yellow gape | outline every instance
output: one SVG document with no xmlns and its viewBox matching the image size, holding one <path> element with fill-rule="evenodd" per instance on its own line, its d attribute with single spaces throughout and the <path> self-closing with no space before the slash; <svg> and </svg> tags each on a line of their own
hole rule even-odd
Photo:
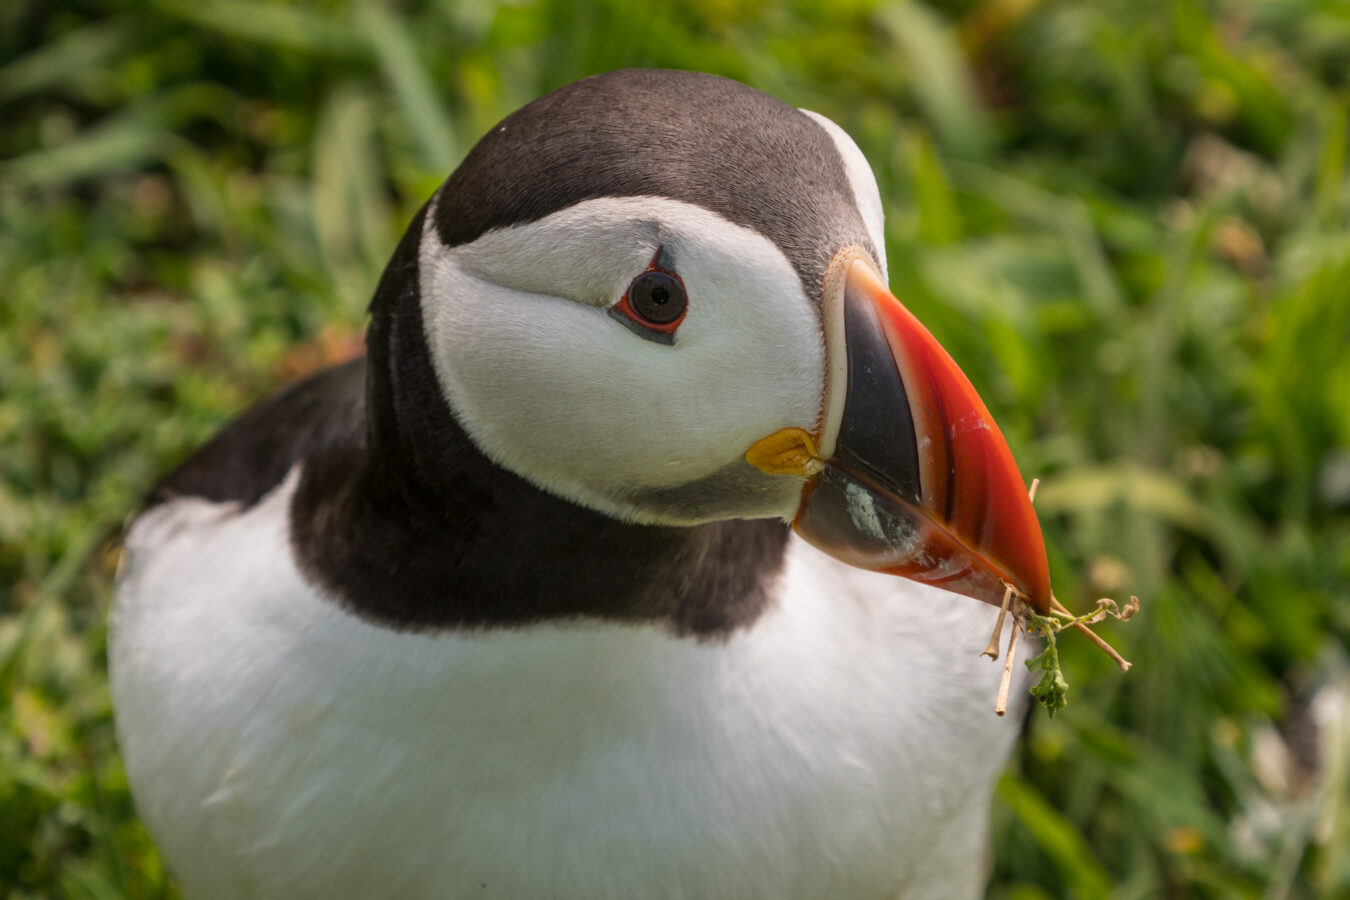
<svg viewBox="0 0 1350 900">
<path fill-rule="evenodd" d="M 823 468 L 825 461 L 818 457 L 815 441 L 807 431 L 796 427 L 787 427 L 759 440 L 745 452 L 745 460 L 768 474 L 789 474 L 805 476 L 814 475 Z"/>
</svg>

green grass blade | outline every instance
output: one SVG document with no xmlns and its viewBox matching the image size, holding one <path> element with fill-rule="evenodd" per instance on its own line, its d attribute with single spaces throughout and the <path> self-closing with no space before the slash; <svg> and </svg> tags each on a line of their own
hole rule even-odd
<svg viewBox="0 0 1350 900">
<path fill-rule="evenodd" d="M 876 20 L 903 54 L 911 69 L 911 88 L 940 140 L 954 155 L 974 159 L 986 156 L 992 144 L 992 134 L 962 55 L 952 33 L 931 9 L 917 3 L 902 0 L 880 6 L 875 13 Z"/>
<path fill-rule="evenodd" d="M 206 0 L 202 2 L 187 0 L 159 0 L 159 7 L 165 12 L 204 28 L 246 41 L 305 53 L 341 57 L 359 57 L 367 54 L 368 42 L 358 28 L 351 23 L 298 6 L 287 6 L 250 0 Z"/>
<path fill-rule="evenodd" d="M 1108 897 L 1110 892 L 1110 879 L 1089 845 L 1073 824 L 1057 812 L 1035 788 L 1012 773 L 1007 773 L 997 783 L 997 795 L 1013 812 L 1032 835 L 1037 845 L 1053 863 L 1066 885 L 1079 900 L 1097 900 Z"/>
<path fill-rule="evenodd" d="M 359 19 L 368 32 L 382 71 L 389 82 L 403 111 L 403 117 L 418 139 L 426 167 L 438 173 L 449 172 L 456 163 L 459 153 L 453 127 L 439 99 L 431 75 L 419 59 L 415 45 L 400 19 L 380 4 L 367 4 L 361 8 Z"/>
<path fill-rule="evenodd" d="M 98 22 L 73 30 L 54 42 L 41 46 L 0 68 L 0 101 L 56 88 L 82 75 L 92 68 L 105 65 L 133 47 L 136 41 L 136 24 L 127 17 Z"/>
</svg>

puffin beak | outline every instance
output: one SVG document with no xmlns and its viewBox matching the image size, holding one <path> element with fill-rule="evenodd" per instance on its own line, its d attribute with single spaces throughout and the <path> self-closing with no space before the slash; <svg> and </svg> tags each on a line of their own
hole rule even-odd
<svg viewBox="0 0 1350 900">
<path fill-rule="evenodd" d="M 808 475 L 793 525 L 800 535 L 820 549 L 852 565 L 902 576 L 1000 606 L 1008 584 L 1025 594 L 1040 613 L 1049 612 L 1050 588 L 1044 540 L 1026 489 L 1006 441 L 967 377 L 921 323 L 892 295 L 868 259 L 855 250 L 837 256 L 826 278 L 824 303 L 829 373 L 823 420 L 814 436 L 800 429 L 786 429 L 755 443 L 745 457 L 764 470 Z"/>
</svg>

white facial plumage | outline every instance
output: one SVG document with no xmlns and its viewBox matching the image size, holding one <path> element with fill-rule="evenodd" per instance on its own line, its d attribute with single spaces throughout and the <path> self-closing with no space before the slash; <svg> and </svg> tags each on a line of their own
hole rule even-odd
<svg viewBox="0 0 1350 900">
<path fill-rule="evenodd" d="M 423 319 L 438 380 L 460 423 L 487 456 L 546 490 L 618 518 L 653 524 L 685 525 L 726 517 L 793 517 L 801 486 L 799 478 L 765 475 L 744 462 L 743 454 L 756 440 L 785 427 L 817 428 L 826 382 L 826 350 L 818 295 L 809 296 L 796 270 L 779 247 L 762 235 L 695 204 L 659 197 L 639 196 L 589 199 L 533 222 L 492 230 L 466 245 L 447 247 L 430 227 L 423 235 L 419 258 Z M 687 291 L 688 310 L 671 346 L 642 338 L 607 314 L 659 252 L 672 263 Z M 832 137 L 871 239 L 883 248 L 881 204 L 874 177 L 857 147 L 842 129 L 817 114 L 808 113 Z M 691 491 L 674 503 L 670 493 L 717 477 L 719 490 Z"/>
<path fill-rule="evenodd" d="M 653 196 L 589 200 L 535 222 L 490 232 L 468 245 L 446 249 L 431 228 L 423 237 L 421 268 L 424 321 L 438 378 L 462 425 L 487 456 L 547 490 L 626 520 L 681 524 L 722 516 L 687 506 L 680 512 L 655 508 L 636 498 L 714 476 L 728 467 L 745 467 L 736 477 L 763 482 L 760 501 L 742 515 L 792 517 L 800 484 L 782 484 L 742 463 L 744 451 L 762 436 L 788 426 L 813 427 L 819 414 L 824 380 L 824 350 L 818 312 L 788 260 L 769 240 L 698 206 Z M 671 346 L 642 338 L 607 314 L 659 251 L 669 258 L 687 290 L 688 310 Z"/>
</svg>

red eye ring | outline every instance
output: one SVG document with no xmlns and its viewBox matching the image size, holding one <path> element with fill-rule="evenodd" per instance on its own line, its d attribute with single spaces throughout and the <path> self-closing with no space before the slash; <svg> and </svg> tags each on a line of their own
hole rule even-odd
<svg viewBox="0 0 1350 900">
<path fill-rule="evenodd" d="M 676 273 L 659 265 L 663 250 L 659 248 L 647 268 L 635 278 L 617 304 L 610 310 L 610 314 L 641 336 L 664 343 L 673 343 L 673 337 L 687 314 L 687 294 L 682 281 Z"/>
</svg>

